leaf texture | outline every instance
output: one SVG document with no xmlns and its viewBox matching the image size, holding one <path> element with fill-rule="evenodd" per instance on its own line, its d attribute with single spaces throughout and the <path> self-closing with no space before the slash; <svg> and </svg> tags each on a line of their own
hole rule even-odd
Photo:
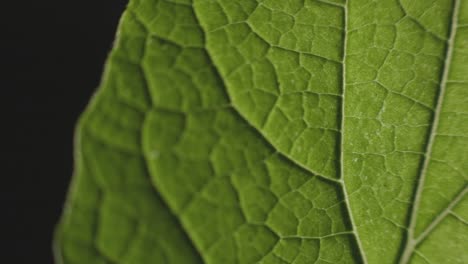
<svg viewBox="0 0 468 264">
<path fill-rule="evenodd" d="M 468 263 L 468 187 L 468 1 L 460 0 L 286 0 L 131 0 L 122 18 L 115 43 L 107 62 L 101 85 L 79 121 L 76 137 L 76 169 L 65 210 L 56 233 L 56 260 L 65 263 L 356 263 Z"/>
</svg>

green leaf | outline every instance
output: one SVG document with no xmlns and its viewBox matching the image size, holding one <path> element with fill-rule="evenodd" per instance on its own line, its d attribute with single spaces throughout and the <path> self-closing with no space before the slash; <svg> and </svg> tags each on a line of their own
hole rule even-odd
<svg viewBox="0 0 468 264">
<path fill-rule="evenodd" d="M 439 263 L 468 263 L 468 180 L 468 1 L 458 0 L 262 0 L 131 0 L 120 24 L 115 45 L 109 57 L 101 85 L 78 124 L 76 139 L 76 170 L 66 207 L 56 234 L 56 261 L 67 263 Z"/>
</svg>

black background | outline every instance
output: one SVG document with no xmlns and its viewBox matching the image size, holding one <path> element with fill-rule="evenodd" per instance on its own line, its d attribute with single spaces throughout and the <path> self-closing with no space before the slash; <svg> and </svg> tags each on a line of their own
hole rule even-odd
<svg viewBox="0 0 468 264">
<path fill-rule="evenodd" d="M 2 100 L 1 123 L 2 138 L 1 195 L 2 241 L 0 263 L 53 263 L 51 248 L 52 234 L 61 212 L 73 168 L 73 138 L 75 122 L 99 83 L 105 59 L 111 47 L 119 18 L 127 2 L 122 0 L 76 1 L 11 1 L 2 1 L 0 8 L 1 31 L 0 39 L 2 71 L 0 69 L 0 96 Z"/>
</svg>

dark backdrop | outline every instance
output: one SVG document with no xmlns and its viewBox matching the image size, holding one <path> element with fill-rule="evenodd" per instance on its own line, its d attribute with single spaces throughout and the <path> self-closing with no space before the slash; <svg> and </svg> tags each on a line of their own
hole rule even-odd
<svg viewBox="0 0 468 264">
<path fill-rule="evenodd" d="M 10 0 L 3 1 L 0 7 L 0 19 L 1 23 L 0 40 L 1 53 L 0 60 L 2 67 L 0 71 L 0 96 L 2 103 L 0 127 L 2 132 L 2 164 L 0 168 L 1 182 L 1 211 L 2 241 L 0 263 L 53 263 L 51 248 L 52 235 L 55 225 L 59 218 L 73 168 L 73 138 L 75 122 L 82 111 L 99 82 L 105 59 L 112 44 L 118 20 L 127 2 L 123 0 L 75 1 L 22 1 Z"/>
</svg>

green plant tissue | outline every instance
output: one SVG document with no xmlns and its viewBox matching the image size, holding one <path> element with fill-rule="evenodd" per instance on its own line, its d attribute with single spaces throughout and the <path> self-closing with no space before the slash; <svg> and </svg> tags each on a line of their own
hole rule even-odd
<svg viewBox="0 0 468 264">
<path fill-rule="evenodd" d="M 130 0 L 119 26 L 114 46 L 108 58 L 100 86 L 79 121 L 76 132 L 75 172 L 63 214 L 55 235 L 55 254 L 57 263 L 179 264 L 202 263 L 216 264 L 401 263 L 468 263 L 468 0 Z"/>
</svg>

